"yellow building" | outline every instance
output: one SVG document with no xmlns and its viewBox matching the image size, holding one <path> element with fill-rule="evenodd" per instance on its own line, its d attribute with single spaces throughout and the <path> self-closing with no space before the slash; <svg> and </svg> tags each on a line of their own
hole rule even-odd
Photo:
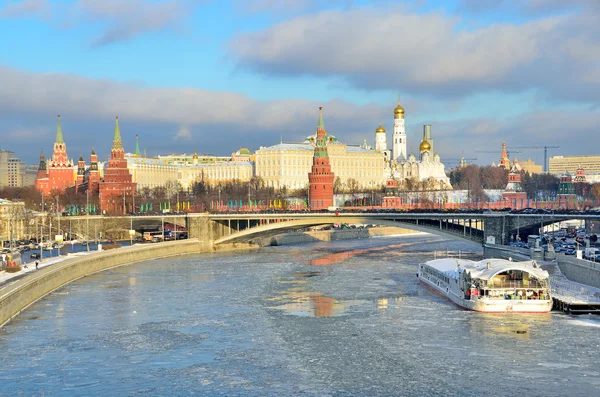
<svg viewBox="0 0 600 397">
<path fill-rule="evenodd" d="M 262 178 L 268 186 L 278 189 L 284 187 L 291 189 L 302 189 L 308 185 L 308 174 L 311 170 L 316 136 L 311 136 L 303 143 L 282 143 L 268 147 L 262 147 L 255 152 L 256 170 L 256 175 Z M 339 142 L 335 137 L 328 135 L 327 149 L 332 171 L 336 178 L 340 178 L 342 184 L 346 184 L 349 179 L 355 179 L 361 188 L 378 188 L 385 183 L 384 168 L 384 153 L 374 150 L 370 150 L 363 147 L 347 145 Z"/>
<path fill-rule="evenodd" d="M 205 183 L 213 186 L 218 184 L 236 181 L 245 182 L 249 181 L 254 176 L 254 166 L 251 162 L 243 161 L 223 161 L 219 162 L 215 162 L 195 164 L 190 164 L 178 167 L 178 180 L 183 190 L 191 189 L 194 182 L 204 181 Z"/>
<path fill-rule="evenodd" d="M 11 201 L 3 199 L 0 199 L 0 241 L 8 241 L 20 239 L 25 236 L 26 226 L 29 224 L 28 219 L 28 215 L 26 211 L 24 202 L 20 201 Z"/>
<path fill-rule="evenodd" d="M 177 183 L 178 179 L 178 167 L 174 165 L 168 164 L 165 160 L 157 158 L 145 157 L 127 154 L 125 157 L 127 161 L 127 166 L 132 176 L 132 182 L 137 183 L 137 189 L 148 188 L 152 189 L 159 186 L 163 186 Z"/>
<path fill-rule="evenodd" d="M 553 175 L 560 175 L 566 171 L 574 175 L 579 166 L 585 170 L 586 178 L 588 182 L 592 181 L 594 182 L 600 179 L 600 155 L 586 155 L 582 156 L 554 156 L 549 159 L 549 173 Z"/>
<path fill-rule="evenodd" d="M 536 164 L 530 157 L 527 161 L 519 162 L 521 169 L 529 173 L 530 174 L 539 174 L 543 173 L 543 166 L 541 165 Z"/>
</svg>

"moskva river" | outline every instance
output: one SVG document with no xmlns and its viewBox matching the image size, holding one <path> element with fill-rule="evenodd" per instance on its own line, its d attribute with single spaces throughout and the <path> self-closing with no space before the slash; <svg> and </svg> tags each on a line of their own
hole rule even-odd
<svg viewBox="0 0 600 397">
<path fill-rule="evenodd" d="M 409 236 L 267 248 L 247 253 L 197 255 L 157 260 L 114 269 L 70 284 L 33 305 L 0 330 L 0 396 L 116 396 L 139 395 L 180 396 L 196 395 L 240 396 L 600 396 L 600 318 L 592 316 L 570 316 L 557 312 L 541 315 L 492 315 L 464 311 L 422 287 L 415 276 L 418 262 L 433 258 L 433 250 L 481 251 L 474 245 L 423 234 Z"/>
</svg>

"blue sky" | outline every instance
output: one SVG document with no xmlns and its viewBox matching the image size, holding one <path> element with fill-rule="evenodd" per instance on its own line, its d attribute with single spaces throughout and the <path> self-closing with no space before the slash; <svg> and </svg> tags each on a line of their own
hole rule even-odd
<svg viewBox="0 0 600 397">
<path fill-rule="evenodd" d="M 132 150 L 136 133 L 149 155 L 194 151 L 225 155 L 245 146 L 253 150 L 283 141 L 296 142 L 315 131 L 319 105 L 323 105 L 327 131 L 348 144 L 374 143 L 374 131 L 381 119 L 391 142 L 392 114 L 399 93 L 405 109 L 409 147 L 418 148 L 423 123 L 430 123 L 442 160 L 448 159 L 448 165 L 462 154 L 486 165 L 499 156 L 474 151 L 499 149 L 503 140 L 510 146 L 560 145 L 553 154 L 600 154 L 598 126 L 600 119 L 600 26 L 600 3 L 595 0 L 560 1 L 556 0 L 422 0 L 410 1 L 374 0 L 63 0 L 0 0 L 0 115 L 3 121 L 1 147 L 34 164 L 42 146 L 49 154 L 55 136 L 56 116 L 59 112 L 70 157 L 88 156 L 92 146 L 106 159 L 110 148 L 115 114 L 119 117 L 126 150 Z M 518 155 L 541 162 L 543 153 L 533 149 Z"/>
</svg>

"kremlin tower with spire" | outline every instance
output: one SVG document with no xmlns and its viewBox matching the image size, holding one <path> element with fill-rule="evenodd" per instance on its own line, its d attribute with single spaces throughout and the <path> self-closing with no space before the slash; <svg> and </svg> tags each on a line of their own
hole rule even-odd
<svg viewBox="0 0 600 397">
<path fill-rule="evenodd" d="M 133 208 L 136 189 L 136 183 L 132 182 L 132 176 L 127 166 L 127 162 L 121 138 L 117 115 L 115 125 L 113 142 L 111 152 L 111 156 L 108 162 L 108 166 L 104 174 L 104 178 L 99 184 L 99 193 L 100 207 L 103 212 L 120 213 L 126 213 Z"/>
<path fill-rule="evenodd" d="M 99 193 L 100 175 L 98 167 L 98 159 L 94 148 L 92 148 L 90 159 L 90 164 L 88 172 L 88 189 L 91 194 L 96 195 Z"/>
<path fill-rule="evenodd" d="M 328 209 L 328 207 L 333 206 L 333 192 L 334 174 L 331 170 L 327 148 L 327 133 L 324 127 L 322 111 L 322 107 L 319 107 L 319 120 L 318 124 L 316 141 L 314 149 L 312 171 L 308 174 L 309 182 L 309 205 L 311 210 L 317 210 Z"/>
<path fill-rule="evenodd" d="M 502 144 L 502 148 L 501 157 L 498 164 L 498 167 L 505 168 L 503 169 L 510 170 L 511 166 L 507 151 L 506 144 L 504 141 Z"/>
<path fill-rule="evenodd" d="M 60 116 L 58 114 L 57 129 L 52 158 L 45 161 L 46 173 L 43 172 L 42 168 L 44 161 L 43 152 L 40 157 L 40 167 L 38 170 L 38 175 L 35 182 L 36 189 L 44 195 L 49 195 L 52 191 L 63 192 L 68 187 L 73 186 L 75 179 L 73 164 L 68 158 L 66 149 L 66 145 L 64 141 L 60 121 Z"/>
</svg>

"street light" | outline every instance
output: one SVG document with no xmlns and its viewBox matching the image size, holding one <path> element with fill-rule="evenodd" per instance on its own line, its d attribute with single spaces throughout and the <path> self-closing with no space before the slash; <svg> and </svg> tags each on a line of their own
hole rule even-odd
<svg viewBox="0 0 600 397">
<path fill-rule="evenodd" d="M 89 182 L 88 184 L 88 188 L 86 191 L 86 244 L 87 250 L 89 253 Z"/>
<path fill-rule="evenodd" d="M 220 213 L 221 207 L 221 188 L 219 185 L 218 190 L 218 205 L 217 203 L 218 207 Z"/>
</svg>

